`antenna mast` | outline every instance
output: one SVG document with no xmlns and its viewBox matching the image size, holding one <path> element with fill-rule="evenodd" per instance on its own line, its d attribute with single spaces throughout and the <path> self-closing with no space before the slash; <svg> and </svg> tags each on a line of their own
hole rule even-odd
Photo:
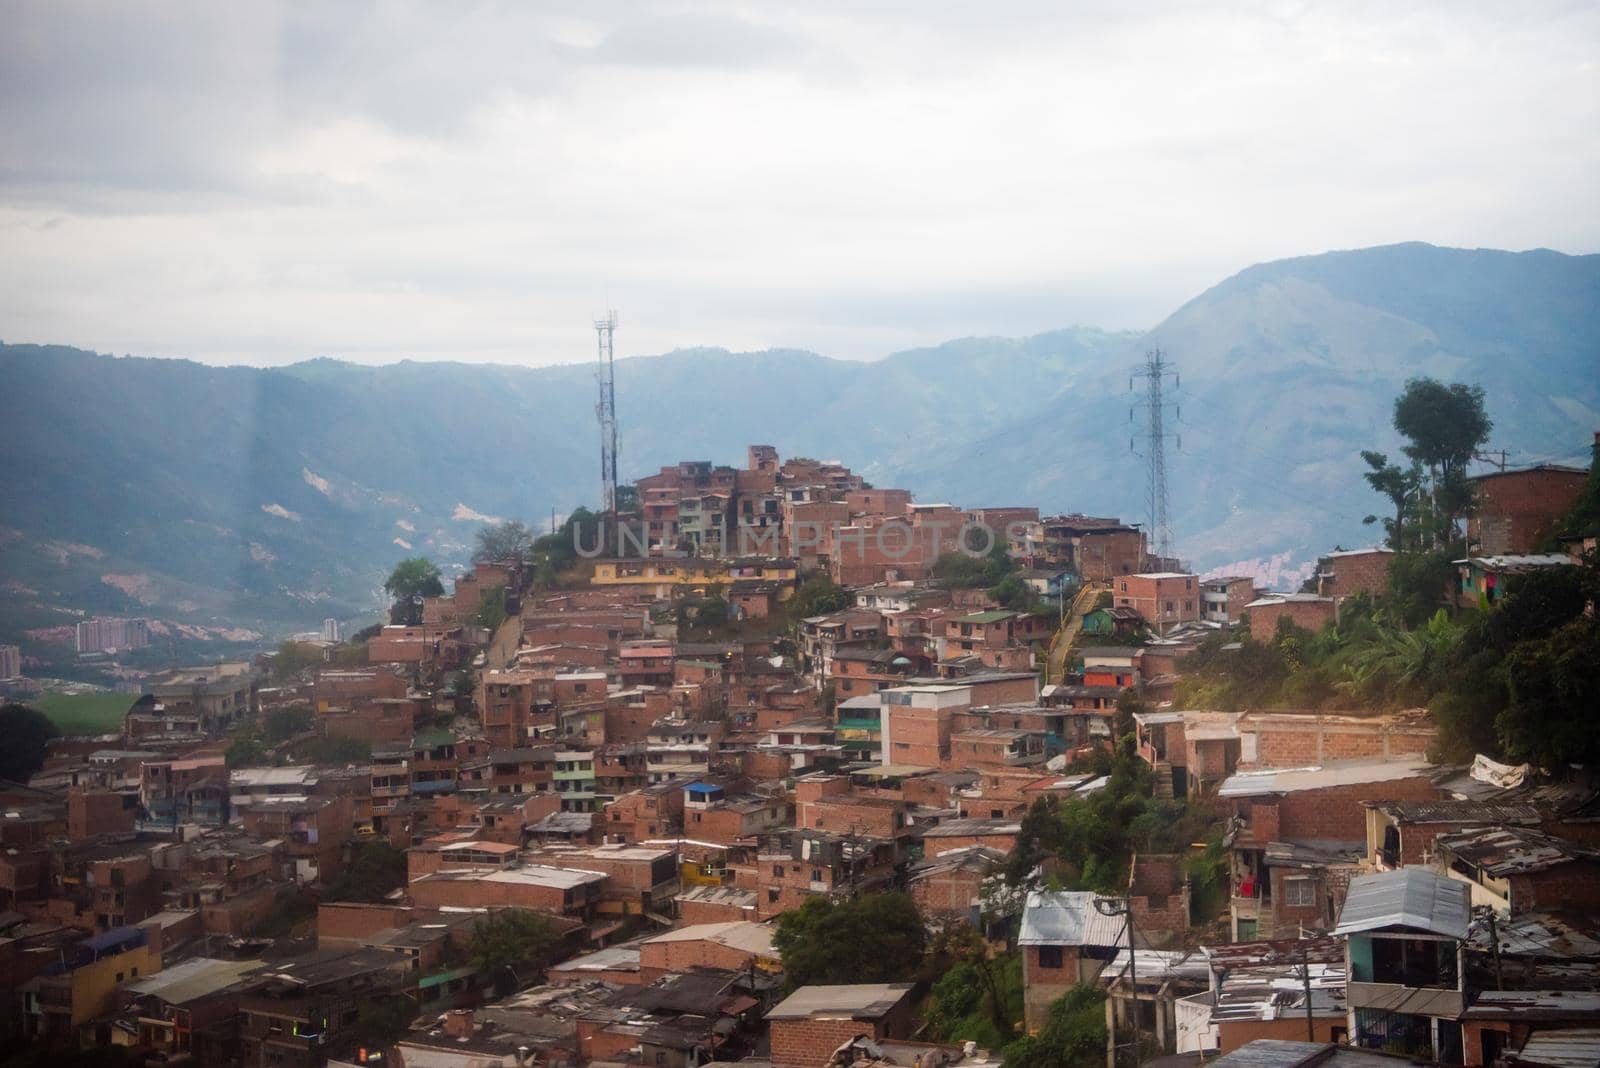
<svg viewBox="0 0 1600 1068">
<path fill-rule="evenodd" d="M 601 441 L 602 513 L 615 515 L 617 503 L 617 460 L 618 436 L 616 415 L 613 346 L 613 336 L 617 321 L 616 311 L 610 310 L 593 322 L 598 338 L 598 363 L 596 376 L 599 389 L 599 396 L 596 409 Z"/>
<path fill-rule="evenodd" d="M 1181 388 L 1181 380 L 1158 348 L 1148 353 L 1143 366 L 1135 370 L 1130 379 L 1130 392 L 1134 392 L 1134 380 L 1143 379 L 1143 399 L 1135 401 L 1135 407 L 1144 407 L 1145 460 L 1148 466 L 1147 475 L 1146 501 L 1150 538 L 1154 540 L 1153 553 L 1164 560 L 1172 556 L 1172 537 L 1166 464 L 1166 443 L 1169 436 L 1176 437 L 1177 446 L 1181 449 L 1181 436 L 1165 429 L 1167 409 L 1171 407 L 1174 421 L 1181 420 L 1181 408 L 1174 402 L 1163 398 L 1164 380 L 1171 377 L 1174 388 Z M 1130 438 L 1130 450 L 1137 453 Z M 1130 422 L 1134 412 L 1130 408 Z"/>
</svg>

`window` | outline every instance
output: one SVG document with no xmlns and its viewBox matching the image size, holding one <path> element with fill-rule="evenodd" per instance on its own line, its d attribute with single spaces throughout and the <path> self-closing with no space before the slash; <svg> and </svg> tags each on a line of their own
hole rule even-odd
<svg viewBox="0 0 1600 1068">
<path fill-rule="evenodd" d="M 780 865 L 773 865 L 773 876 L 781 878 L 784 874 L 784 868 Z"/>
<path fill-rule="evenodd" d="M 774 903 L 778 901 L 780 896 L 780 889 L 776 887 L 768 888 L 768 900 L 770 903 Z"/>
<path fill-rule="evenodd" d="M 1284 879 L 1283 905 L 1288 906 L 1311 906 L 1315 904 L 1315 882 L 1312 878 L 1300 877 Z"/>
<path fill-rule="evenodd" d="M 1041 968 L 1055 970 L 1063 967 L 1063 949 L 1059 946 L 1040 946 L 1038 950 L 1039 964 Z"/>
</svg>

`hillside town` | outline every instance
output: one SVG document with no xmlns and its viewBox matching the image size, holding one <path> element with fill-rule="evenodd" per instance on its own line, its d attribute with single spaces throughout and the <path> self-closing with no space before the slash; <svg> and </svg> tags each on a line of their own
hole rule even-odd
<svg viewBox="0 0 1600 1068">
<path fill-rule="evenodd" d="M 1333 634 L 1383 631 L 1407 548 L 1330 546 L 1303 588 L 1269 590 L 1247 576 L 1195 573 L 1155 550 L 1147 525 L 1120 517 L 918 501 L 910 489 L 875 487 L 842 463 L 788 456 L 758 443 L 737 467 L 685 460 L 622 488 L 610 512 L 576 514 L 540 537 L 513 522 L 485 527 L 474 563 L 445 591 L 438 569 L 419 557 L 395 568 L 389 621 L 349 635 L 334 624 L 251 660 L 181 667 L 147 677 L 116 735 L 51 737 L 28 781 L 0 781 L 0 979 L 7 1041 L 54 1055 L 120 1046 L 129 1063 L 272 1066 L 604 1066 L 793 1068 L 1234 1064 L 1600 1065 L 1600 780 L 1556 727 L 1538 729 L 1555 758 L 1513 761 L 1411 696 L 1414 676 L 1374 660 L 1315 690 Z M 1561 526 L 1594 483 L 1590 470 L 1544 465 L 1477 475 L 1462 518 L 1466 550 L 1402 636 L 1440 632 L 1462 613 L 1517 621 L 1519 592 L 1540 577 L 1593 573 L 1595 536 Z M 148 640 L 138 625 L 85 623 L 78 640 L 93 651 Z M 1241 697 L 1243 685 L 1281 676 L 1281 698 Z M 21 674 L 15 649 L 0 649 L 0 673 Z"/>
</svg>

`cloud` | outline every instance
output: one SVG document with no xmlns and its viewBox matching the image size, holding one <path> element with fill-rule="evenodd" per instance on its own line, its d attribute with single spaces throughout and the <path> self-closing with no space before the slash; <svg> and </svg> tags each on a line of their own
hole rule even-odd
<svg viewBox="0 0 1600 1068">
<path fill-rule="evenodd" d="M 965 334 L 1027 333 L 1075 323 L 1145 329 L 1198 290 L 1258 260 L 1394 241 L 1592 251 L 1600 238 L 1600 73 L 1586 44 L 1600 36 L 1600 8 L 1550 3 L 1504 8 L 1451 5 L 1014 5 L 1003 19 L 970 5 L 881 1 L 788 6 L 360 3 L 109 7 L 58 2 L 9 4 L 0 53 L 0 313 L 8 338 L 222 362 L 282 363 L 322 354 L 373 363 L 407 357 L 547 363 L 588 359 L 592 310 L 620 306 L 623 354 L 710 343 L 737 349 L 783 345 L 861 359 Z"/>
</svg>

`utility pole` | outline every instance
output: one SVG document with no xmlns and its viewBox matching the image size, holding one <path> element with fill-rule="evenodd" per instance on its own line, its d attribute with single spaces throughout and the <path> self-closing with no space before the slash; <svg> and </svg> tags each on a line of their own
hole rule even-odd
<svg viewBox="0 0 1600 1068">
<path fill-rule="evenodd" d="M 613 341 L 617 320 L 616 311 L 610 310 L 593 322 L 598 338 L 598 354 L 597 379 L 599 394 L 596 409 L 601 441 L 602 515 L 609 514 L 615 521 L 617 481 L 617 453 L 618 435 L 616 414 Z"/>
<path fill-rule="evenodd" d="M 1128 939 L 1129 961 L 1129 980 L 1132 993 L 1132 1022 L 1133 1026 L 1132 1065 L 1136 1068 L 1140 1062 L 1142 1053 L 1134 932 L 1134 917 L 1130 901 L 1126 899 L 1114 899 L 1095 896 L 1092 900 L 1096 911 L 1106 916 L 1124 916 Z M 1112 1005 L 1111 1013 L 1112 1017 L 1109 1037 L 1111 1052 L 1109 1068 L 1114 1068 L 1115 1052 L 1118 1047 L 1115 1030 L 1114 1000 L 1107 1003 Z"/>
<path fill-rule="evenodd" d="M 1135 408 L 1144 408 L 1144 458 L 1147 465 L 1146 505 L 1148 520 L 1148 536 L 1154 540 L 1154 554 L 1163 559 L 1173 556 L 1166 463 L 1166 443 L 1169 436 L 1175 439 L 1177 447 L 1181 450 L 1181 435 L 1166 430 L 1166 418 L 1170 407 L 1174 422 L 1181 421 L 1181 409 L 1175 402 L 1164 399 L 1164 384 L 1169 377 L 1175 389 L 1181 388 L 1181 379 L 1166 361 L 1160 348 L 1147 353 L 1145 364 L 1130 375 L 1129 392 L 1136 395 L 1135 380 L 1143 379 L 1143 399 L 1135 401 L 1130 408 L 1130 424 L 1134 423 Z M 1134 437 L 1130 437 L 1130 452 L 1138 455 Z"/>
<path fill-rule="evenodd" d="M 1316 1043 L 1309 960 L 1308 946 L 1302 934 L 1301 945 L 1301 961 L 1307 1031 L 1307 1042 Z"/>
</svg>

